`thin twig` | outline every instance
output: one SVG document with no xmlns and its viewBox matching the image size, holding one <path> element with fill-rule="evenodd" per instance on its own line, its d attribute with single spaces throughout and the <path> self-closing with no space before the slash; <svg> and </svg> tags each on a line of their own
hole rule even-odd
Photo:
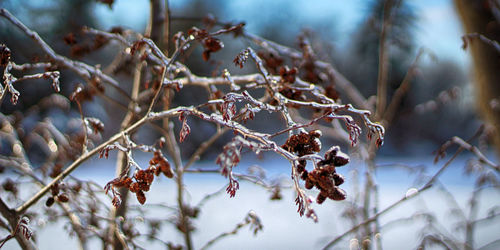
<svg viewBox="0 0 500 250">
<path fill-rule="evenodd" d="M 122 89 L 119 87 L 119 83 L 115 80 L 107 75 L 103 74 L 99 69 L 78 61 L 74 61 L 68 58 L 59 55 L 35 32 L 28 28 L 7 10 L 2 8 L 0 11 L 0 16 L 2 16 L 13 24 L 26 34 L 28 37 L 32 38 L 49 57 L 53 61 L 60 66 L 69 68 L 79 75 L 83 78 L 89 80 L 94 76 L 101 78 L 104 82 L 108 84 L 114 88 L 127 99 L 130 100 L 130 96 Z"/>
<path fill-rule="evenodd" d="M 459 148 L 453 156 L 434 174 L 430 180 L 415 192 L 411 195 L 406 195 L 397 201 L 372 216 L 368 219 L 352 227 L 352 228 L 338 236 L 329 242 L 323 249 L 327 249 L 331 247 L 341 240 L 346 236 L 357 230 L 361 227 L 373 222 L 378 219 L 378 217 L 385 214 L 394 208 L 407 201 L 417 196 L 428 189 L 431 188 L 437 179 L 442 173 L 456 158 L 463 150 L 462 148 Z"/>
<path fill-rule="evenodd" d="M 477 33 L 470 33 L 463 36 L 462 35 L 463 45 L 463 49 L 466 49 L 468 46 L 468 42 L 469 44 L 472 40 L 473 39 L 478 39 L 482 42 L 489 45 L 493 48 L 499 53 L 500 53 L 500 45 L 497 41 L 493 40 L 492 40 L 481 34 Z"/>
</svg>

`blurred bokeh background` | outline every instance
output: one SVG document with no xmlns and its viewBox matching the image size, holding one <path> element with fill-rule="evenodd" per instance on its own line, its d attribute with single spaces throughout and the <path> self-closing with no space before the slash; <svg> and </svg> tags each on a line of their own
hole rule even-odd
<svg viewBox="0 0 500 250">
<path fill-rule="evenodd" d="M 380 153 L 384 155 L 427 154 L 452 136 L 467 137 L 474 133 L 480 123 L 474 100 L 474 89 L 470 82 L 471 62 L 467 51 L 463 51 L 461 37 L 464 33 L 458 16 L 451 0 L 415 0 L 404 1 L 394 17 L 394 26 L 391 33 L 389 86 L 392 92 L 399 86 L 420 48 L 427 52 L 420 60 L 408 94 L 403 101 L 385 144 Z M 221 22 L 246 22 L 246 29 L 250 32 L 294 48 L 298 47 L 297 36 L 307 31 L 313 38 L 313 44 L 320 58 L 331 63 L 348 79 L 358 87 L 364 96 L 369 97 L 375 94 L 378 68 L 378 39 L 384 1 L 326 1 L 296 1 L 292 3 L 285 1 L 169 1 L 172 18 L 171 29 L 173 35 L 178 31 L 187 31 L 191 26 L 201 26 L 199 21 L 184 18 L 204 18 L 209 12 Z M 63 42 L 64 36 L 84 26 L 107 30 L 119 26 L 141 32 L 145 30 L 149 14 L 149 1 L 115 1 L 112 7 L 93 1 L 23 1 L 5 0 L 0 5 L 6 8 L 42 36 L 59 53 L 70 56 L 70 47 Z M 210 63 L 204 63 L 198 55 L 190 57 L 187 63 L 194 72 L 201 75 L 211 75 L 214 71 L 227 68 L 235 72 L 240 72 L 232 63 L 235 54 L 247 45 L 242 39 L 225 43 L 225 49 L 214 55 Z M 0 38 L 13 52 L 13 59 L 18 63 L 30 61 L 41 56 L 40 51 L 15 28 L 5 22 L 0 22 Z M 22 88 L 24 97 L 15 107 L 5 98 L 1 111 L 7 113 L 28 108 L 53 91 L 48 85 L 27 85 Z M 111 48 L 104 49 L 78 58 L 86 62 L 106 65 L 115 51 Z M 113 123 L 114 113 L 99 108 L 100 102 L 84 107 L 107 123 Z M 62 74 L 63 92 L 66 96 L 73 90 L 76 82 L 72 73 Z M 131 82 L 129 78 L 121 83 L 125 86 Z M 188 100 L 195 94 L 183 96 Z"/>
</svg>

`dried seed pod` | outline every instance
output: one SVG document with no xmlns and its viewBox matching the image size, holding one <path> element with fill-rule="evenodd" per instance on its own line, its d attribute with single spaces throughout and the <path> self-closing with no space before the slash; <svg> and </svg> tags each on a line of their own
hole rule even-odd
<svg viewBox="0 0 500 250">
<path fill-rule="evenodd" d="M 149 185 L 153 182 L 154 178 L 154 171 L 153 169 L 149 169 L 147 170 L 146 171 L 145 178 L 145 182 Z"/>
<path fill-rule="evenodd" d="M 146 202 L 146 198 L 144 193 L 142 191 L 138 191 L 136 194 L 138 202 L 142 205 Z"/>
<path fill-rule="evenodd" d="M 317 197 L 316 201 L 318 204 L 322 204 L 326 199 L 327 198 L 324 194 L 323 192 L 320 192 Z"/>
<path fill-rule="evenodd" d="M 166 163 L 160 165 L 161 172 L 168 178 L 173 178 L 173 172 L 171 168 L 169 163 L 168 162 L 164 162 Z"/>
<path fill-rule="evenodd" d="M 131 184 L 132 183 L 132 179 L 129 177 L 124 177 L 114 184 L 115 187 L 124 187 L 128 188 Z"/>
<path fill-rule="evenodd" d="M 335 173 L 334 172 L 333 177 L 334 181 L 336 186 L 339 186 L 343 184 L 344 182 L 344 178 L 341 174 Z"/>
<path fill-rule="evenodd" d="M 305 181 L 306 180 L 308 179 L 308 171 L 306 170 L 304 170 L 301 175 L 301 179 Z"/>
<path fill-rule="evenodd" d="M 322 165 L 332 165 L 339 167 L 349 163 L 349 159 L 350 160 L 348 155 L 340 151 L 340 147 L 336 146 L 332 146 L 325 154 L 324 156 L 324 160 L 322 160 L 317 164 Z"/>
<path fill-rule="evenodd" d="M 49 197 L 46 201 L 45 205 L 48 207 L 50 207 L 54 204 L 55 200 L 53 197 Z"/>
<path fill-rule="evenodd" d="M 306 179 L 305 184 L 305 188 L 308 189 L 312 189 L 314 187 L 314 183 L 309 179 Z"/>
<path fill-rule="evenodd" d="M 310 135 L 316 138 L 318 138 L 322 136 L 322 131 L 320 130 L 313 130 L 309 132 Z"/>
<path fill-rule="evenodd" d="M 148 183 L 142 182 L 138 182 L 139 189 L 142 191 L 146 192 L 150 190 L 150 185 Z"/>
<path fill-rule="evenodd" d="M 135 182 L 133 183 L 129 186 L 129 190 L 134 193 L 138 192 L 139 190 L 140 192 L 140 188 L 139 183 Z"/>
<path fill-rule="evenodd" d="M 346 192 L 342 189 L 338 187 L 335 186 L 330 192 L 328 197 L 334 200 L 340 201 L 341 200 L 345 200 L 346 198 Z"/>
<path fill-rule="evenodd" d="M 324 157 L 324 161 L 323 159 L 324 164 L 331 164 L 334 158 L 340 150 L 340 147 L 338 146 L 332 146 L 331 148 L 326 151 Z"/>
<path fill-rule="evenodd" d="M 282 147 L 284 149 L 290 152 L 296 153 L 299 156 L 315 153 L 313 152 L 319 152 L 321 149 L 321 143 L 317 137 L 317 133 L 313 133 L 313 134 L 301 132 L 301 133 L 294 135 L 290 136 Z"/>
<path fill-rule="evenodd" d="M 307 161 L 305 160 L 300 160 L 298 165 L 297 166 L 297 170 L 299 173 L 303 173 L 301 172 L 305 171 L 305 169 Z"/>
<path fill-rule="evenodd" d="M 75 184 L 71 186 L 72 191 L 76 193 L 79 193 L 82 187 L 82 186 L 81 182 L 79 182 L 75 183 Z"/>
<path fill-rule="evenodd" d="M 335 173 L 336 173 L 336 171 L 335 166 L 329 165 L 325 167 L 321 167 L 322 172 L 326 175 L 331 175 Z"/>
<path fill-rule="evenodd" d="M 333 162 L 335 166 L 339 167 L 347 164 L 348 162 L 349 164 L 350 159 L 348 155 L 344 153 L 339 150 L 334 158 L 334 162 Z"/>
<path fill-rule="evenodd" d="M 67 194 L 63 193 L 61 194 L 56 197 L 59 202 L 68 202 L 69 200 L 69 196 Z"/>
<path fill-rule="evenodd" d="M 51 186 L 51 193 L 53 196 L 57 196 L 58 195 L 60 190 L 59 185 L 60 184 L 56 183 L 55 184 Z"/>
</svg>

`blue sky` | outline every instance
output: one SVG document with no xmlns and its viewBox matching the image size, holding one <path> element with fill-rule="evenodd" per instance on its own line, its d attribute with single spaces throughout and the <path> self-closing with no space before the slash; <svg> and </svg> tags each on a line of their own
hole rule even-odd
<svg viewBox="0 0 500 250">
<path fill-rule="evenodd" d="M 342 49 L 349 42 L 353 29 L 363 21 L 369 0 L 352 0 L 348 1 L 332 0 L 297 0 L 292 2 L 287 0 L 255 0 L 251 1 L 228 1 L 225 7 L 229 10 L 226 15 L 218 18 L 222 20 L 245 21 L 247 25 L 247 29 L 252 32 L 257 32 L 273 19 L 284 23 L 284 31 L 296 32 L 305 27 L 322 25 L 320 32 L 330 32 L 336 35 L 331 42 L 338 48 Z M 415 6 L 418 19 L 415 29 L 416 46 L 428 48 L 440 59 L 452 59 L 465 69 L 469 65 L 469 60 L 467 53 L 461 49 L 461 38 L 462 34 L 461 25 L 455 11 L 451 0 L 406 0 L 408 4 Z M 101 16 L 103 28 L 108 28 L 112 26 L 121 25 L 138 30 L 142 30 L 146 23 L 149 9 L 149 0 L 117 0 L 111 10 L 105 5 L 97 5 L 97 16 Z M 183 1 L 169 1 L 172 12 L 189 6 L 192 1 L 185 0 Z M 200 13 L 201 17 L 205 13 Z"/>
</svg>

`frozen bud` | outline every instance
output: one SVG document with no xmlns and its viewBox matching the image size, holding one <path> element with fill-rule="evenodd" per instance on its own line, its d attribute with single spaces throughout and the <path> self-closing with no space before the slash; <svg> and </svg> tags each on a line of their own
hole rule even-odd
<svg viewBox="0 0 500 250">
<path fill-rule="evenodd" d="M 49 197 L 46 202 L 46 206 L 49 207 L 51 207 L 54 203 L 55 201 L 53 197 Z"/>
<path fill-rule="evenodd" d="M 306 179 L 305 184 L 305 188 L 308 189 L 312 189 L 314 187 L 314 183 L 309 179 Z"/>
<path fill-rule="evenodd" d="M 346 198 L 346 192 L 342 189 L 335 186 L 331 191 L 329 195 L 329 199 L 330 198 L 334 200 L 340 201 L 341 200 L 345 200 Z"/>
<path fill-rule="evenodd" d="M 297 166 L 297 170 L 300 174 L 301 173 L 305 171 L 306 164 L 306 161 L 305 160 L 301 160 Z"/>
<path fill-rule="evenodd" d="M 329 160 L 334 159 L 332 158 L 338 154 L 336 153 L 340 151 L 340 150 L 339 146 L 332 146 L 330 149 L 329 148 L 325 154 L 325 160 Z"/>
<path fill-rule="evenodd" d="M 334 160 L 333 162 L 335 166 L 341 166 L 345 165 L 350 162 L 348 161 L 350 160 L 348 155 L 344 153 L 339 150 L 334 158 Z"/>
<path fill-rule="evenodd" d="M 320 138 L 314 138 L 314 144 L 315 146 L 313 150 L 316 152 L 319 152 L 321 149 L 322 145 L 320 140 L 318 139 Z"/>
<path fill-rule="evenodd" d="M 318 138 L 322 136 L 322 134 L 321 130 L 312 130 L 314 131 L 310 131 L 309 134 L 313 137 Z"/>
<path fill-rule="evenodd" d="M 61 195 L 60 193 L 57 197 L 57 200 L 60 202 L 68 202 L 69 200 L 69 196 L 67 194 L 63 193 Z"/>
<path fill-rule="evenodd" d="M 334 158 L 340 150 L 341 149 L 337 146 L 332 146 L 331 148 L 327 150 L 324 156 L 324 159 L 319 162 L 319 165 L 329 165 L 334 164 L 335 166 L 334 161 L 335 160 Z"/>
<path fill-rule="evenodd" d="M 334 175 L 333 173 L 333 177 L 335 184 L 335 186 L 339 186 L 344 183 L 344 178 L 341 174 L 335 173 Z"/>
<path fill-rule="evenodd" d="M 306 170 L 304 170 L 301 175 L 301 179 L 304 180 L 308 179 L 308 171 Z"/>
<path fill-rule="evenodd" d="M 318 204 L 322 204 L 326 199 L 327 197 L 322 193 L 324 192 L 320 192 L 317 197 L 316 201 Z"/>
</svg>

